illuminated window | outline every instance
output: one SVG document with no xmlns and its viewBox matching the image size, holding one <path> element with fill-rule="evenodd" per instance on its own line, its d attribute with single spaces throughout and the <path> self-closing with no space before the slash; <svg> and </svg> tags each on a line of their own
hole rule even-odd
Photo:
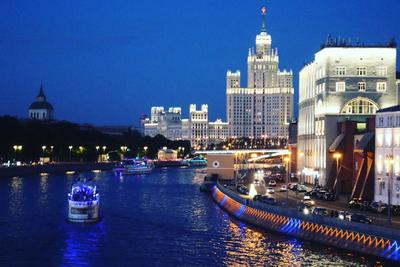
<svg viewBox="0 0 400 267">
<path fill-rule="evenodd" d="M 386 82 L 377 82 L 377 90 L 378 92 L 382 92 L 386 91 Z"/>
<path fill-rule="evenodd" d="M 365 67 L 358 67 L 357 70 L 357 75 L 360 76 L 366 76 L 367 72 L 367 68 Z"/>
<path fill-rule="evenodd" d="M 378 109 L 377 105 L 369 99 L 365 98 L 358 97 L 346 103 L 341 112 L 341 113 L 350 114 L 375 114 Z"/>
<path fill-rule="evenodd" d="M 336 67 L 336 75 L 341 76 L 342 76 L 346 75 L 346 67 Z"/>
<path fill-rule="evenodd" d="M 345 82 L 336 82 L 336 91 L 339 92 L 344 92 L 346 87 L 346 86 Z"/>
<path fill-rule="evenodd" d="M 366 82 L 359 82 L 358 85 L 358 90 L 361 91 L 366 91 Z"/>
<path fill-rule="evenodd" d="M 377 76 L 387 76 L 387 67 L 385 66 L 379 66 L 381 67 L 377 67 Z"/>
</svg>

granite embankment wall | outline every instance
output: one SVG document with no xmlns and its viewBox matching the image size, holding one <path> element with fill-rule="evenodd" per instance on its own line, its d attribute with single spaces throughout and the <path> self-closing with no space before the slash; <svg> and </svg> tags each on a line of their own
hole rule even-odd
<svg viewBox="0 0 400 267">
<path fill-rule="evenodd" d="M 353 222 L 340 220 L 336 218 L 321 216 L 309 215 L 305 215 L 295 210 L 288 209 L 281 207 L 268 205 L 260 202 L 250 201 L 241 197 L 238 194 L 218 184 L 213 188 L 212 195 L 217 203 L 230 214 L 239 219 L 262 228 L 275 231 L 307 240 L 313 241 L 327 245 L 373 255 L 396 261 L 400 261 L 400 231 L 386 227 L 362 224 Z"/>
<path fill-rule="evenodd" d="M 4 167 L 0 168 L 0 177 L 4 177 L 23 176 L 41 173 L 60 173 L 68 171 L 74 171 L 81 172 L 79 171 L 102 170 L 110 170 L 114 167 L 115 163 L 92 163 L 60 163 L 30 166 Z"/>
</svg>

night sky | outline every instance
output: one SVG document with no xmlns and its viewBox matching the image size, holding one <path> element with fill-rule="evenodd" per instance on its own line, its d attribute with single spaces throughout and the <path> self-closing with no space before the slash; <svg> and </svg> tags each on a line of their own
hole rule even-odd
<svg viewBox="0 0 400 267">
<path fill-rule="evenodd" d="M 187 1 L 140 1 L 136 0 L 116 1 L 103 1 L 95 0 L 73 1 L 35 0 L 29 1 L 1 0 L 0 8 L 0 115 L 7 114 L 23 117 L 27 117 L 27 108 L 35 98 L 42 81 L 49 101 L 54 105 L 56 118 L 80 123 L 85 122 L 97 125 L 136 125 L 140 114 L 149 112 L 152 105 L 181 106 L 186 117 L 190 103 L 209 103 L 210 119 L 225 118 L 225 77 L 227 69 L 240 70 L 242 74 L 242 87 L 247 85 L 247 58 L 248 48 L 254 46 L 255 38 L 261 27 L 260 6 L 267 4 L 267 32 L 272 35 L 273 47 L 277 47 L 280 55 L 280 68 L 293 69 L 297 104 L 298 73 L 303 64 L 309 62 L 329 33 L 335 36 L 357 38 L 366 43 L 385 43 L 393 36 L 400 43 L 399 16 L 400 0 L 326 0 L 322 1 L 288 0 L 257 1 L 253 0 L 218 1 L 214 0 Z"/>
</svg>

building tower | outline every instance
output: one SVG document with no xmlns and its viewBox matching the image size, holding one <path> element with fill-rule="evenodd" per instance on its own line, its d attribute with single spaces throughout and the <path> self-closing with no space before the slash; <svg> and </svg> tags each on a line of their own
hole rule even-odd
<svg viewBox="0 0 400 267">
<path fill-rule="evenodd" d="M 39 93 L 37 96 L 36 101 L 31 104 L 28 111 L 30 120 L 31 119 L 44 120 L 51 120 L 53 119 L 54 109 L 52 105 L 46 100 L 46 96 L 45 96 L 42 84 L 41 84 Z"/>
<path fill-rule="evenodd" d="M 256 44 L 255 49 L 250 47 L 247 60 L 248 66 L 248 77 L 247 88 L 240 87 L 240 72 L 227 71 L 227 118 L 231 137 L 270 138 L 288 138 L 288 126 L 292 118 L 293 108 L 293 92 L 292 71 L 279 71 L 279 58 L 277 49 L 272 48 L 272 37 L 267 33 L 266 24 L 266 8 L 264 5 L 261 10 L 262 20 L 261 32 L 256 37 Z"/>
</svg>

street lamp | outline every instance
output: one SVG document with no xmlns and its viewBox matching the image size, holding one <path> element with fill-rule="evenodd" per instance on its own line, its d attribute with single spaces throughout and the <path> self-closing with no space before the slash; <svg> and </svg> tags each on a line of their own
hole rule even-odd
<svg viewBox="0 0 400 267">
<path fill-rule="evenodd" d="M 15 160 L 14 158 L 15 162 L 17 158 L 17 152 L 22 150 L 22 145 L 14 145 L 13 147 L 15 154 Z"/>
<path fill-rule="evenodd" d="M 45 155 L 46 146 L 44 145 L 42 146 L 43 158 Z"/>
<path fill-rule="evenodd" d="M 100 148 L 100 146 L 96 146 L 95 149 L 96 147 L 96 155 L 97 159 L 96 157 L 96 162 L 98 162 L 98 158 L 99 158 L 98 152 Z"/>
<path fill-rule="evenodd" d="M 342 155 L 340 154 L 342 153 L 336 152 L 333 155 L 333 156 L 336 161 L 336 196 L 338 196 L 340 192 L 339 189 L 340 184 L 339 181 L 339 161 Z"/>
<path fill-rule="evenodd" d="M 73 148 L 73 146 L 70 146 L 68 147 L 69 151 L 69 158 L 71 162 L 71 151 Z"/>
<path fill-rule="evenodd" d="M 392 222 L 392 217 L 391 219 L 392 214 L 391 210 L 392 186 L 393 167 L 394 162 L 393 157 L 393 155 L 390 155 L 386 156 L 387 171 L 388 181 L 388 220 L 389 226 Z"/>
<path fill-rule="evenodd" d="M 103 146 L 102 149 L 103 149 L 103 153 L 105 153 L 107 147 L 105 146 Z"/>
<path fill-rule="evenodd" d="M 50 146 L 51 152 L 51 156 L 53 159 L 53 156 L 54 146 Z M 53 161 L 52 159 L 51 161 Z"/>
<path fill-rule="evenodd" d="M 290 166 L 289 168 L 290 164 L 290 153 L 288 156 L 284 158 L 284 160 L 287 166 L 287 170 L 286 183 L 286 205 L 288 209 L 288 182 L 289 178 Z"/>
</svg>

